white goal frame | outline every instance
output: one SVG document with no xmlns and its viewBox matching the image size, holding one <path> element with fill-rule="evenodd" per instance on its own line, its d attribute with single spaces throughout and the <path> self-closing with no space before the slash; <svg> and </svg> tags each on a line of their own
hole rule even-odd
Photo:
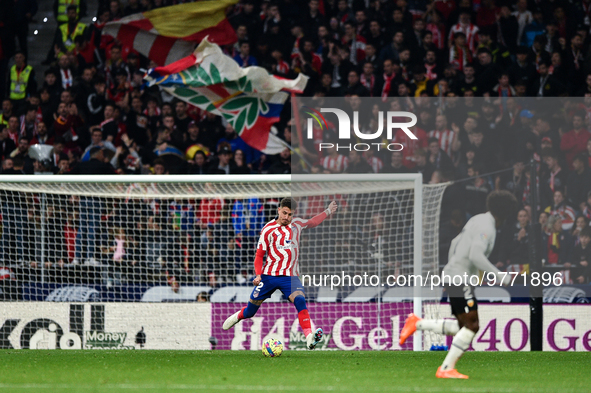
<svg viewBox="0 0 591 393">
<path fill-rule="evenodd" d="M 423 194 L 423 176 L 419 173 L 414 174 L 350 174 L 328 175 L 238 175 L 106 175 L 0 175 L 0 183 L 119 183 L 123 182 L 130 183 L 234 183 L 282 183 L 305 182 L 412 182 L 414 186 L 414 202 L 413 265 L 414 275 L 422 276 L 422 258 L 423 214 L 422 210 Z M 421 318 L 423 305 L 421 287 L 414 285 L 413 290 L 413 312 Z M 418 331 L 413 337 L 413 351 L 423 351 L 423 341 L 422 332 Z"/>
</svg>

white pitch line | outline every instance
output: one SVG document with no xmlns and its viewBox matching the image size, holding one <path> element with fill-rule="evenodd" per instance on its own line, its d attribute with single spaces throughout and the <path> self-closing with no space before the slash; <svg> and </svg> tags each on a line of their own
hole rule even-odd
<svg viewBox="0 0 591 393">
<path fill-rule="evenodd" d="M 297 386 L 260 386 L 238 385 L 193 385 L 177 384 L 173 385 L 121 384 L 100 384 L 92 385 L 70 384 L 12 384 L 0 383 L 0 389 L 20 389 L 25 390 L 48 389 L 69 389 L 108 390 L 114 389 L 127 390 L 193 390 L 229 390 L 252 391 L 301 391 L 303 387 Z M 345 386 L 309 386 L 304 390 L 326 392 L 326 391 L 349 392 L 427 392 L 431 393 L 448 392 L 469 393 L 467 392 L 480 393 L 555 393 L 555 390 L 538 389 L 508 388 L 498 388 L 492 387 L 478 388 L 446 386 L 442 384 L 440 387 L 430 387 L 426 388 L 416 387 L 391 386 L 382 388 L 378 387 L 361 387 L 357 388 Z M 576 390 L 561 390 L 561 392 L 576 392 Z"/>
</svg>

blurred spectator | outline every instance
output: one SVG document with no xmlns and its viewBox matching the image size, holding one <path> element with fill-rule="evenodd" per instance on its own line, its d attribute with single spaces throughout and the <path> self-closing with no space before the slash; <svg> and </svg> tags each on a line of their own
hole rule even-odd
<svg viewBox="0 0 591 393">
<path fill-rule="evenodd" d="M 519 81 L 523 81 L 526 85 L 532 81 L 536 75 L 537 71 L 535 66 L 528 60 L 528 48 L 524 46 L 519 46 L 515 53 L 516 59 L 515 63 L 508 68 L 507 71 L 509 74 L 511 83 L 515 84 Z"/>
<path fill-rule="evenodd" d="M 577 154 L 585 152 L 587 147 L 587 143 L 591 138 L 591 132 L 584 128 L 585 126 L 585 113 L 577 112 L 572 116 L 573 129 L 565 133 L 561 133 L 561 139 L 560 148 L 564 153 L 570 169 L 573 169 L 573 160 Z"/>
<path fill-rule="evenodd" d="M 440 169 L 443 171 L 453 171 L 454 166 L 450 158 L 439 146 L 439 139 L 432 137 L 428 141 L 428 145 L 429 155 L 428 160 L 432 167 L 438 170 Z"/>
<path fill-rule="evenodd" d="M 509 57 L 511 52 L 515 52 L 515 49 L 518 45 L 515 38 L 519 33 L 519 24 L 515 16 L 511 14 L 511 11 L 507 5 L 500 6 L 500 12 L 495 15 L 496 23 L 500 32 L 500 42 L 506 50 L 504 53 L 501 49 L 496 62 L 499 64 L 502 60 L 506 65 L 510 64 Z M 494 4 L 494 0 L 490 2 Z"/>
<path fill-rule="evenodd" d="M 587 158 L 584 155 L 580 154 L 573 158 L 572 163 L 573 169 L 569 174 L 567 180 L 566 187 L 568 199 L 573 207 L 580 211 L 583 211 L 585 202 L 587 197 L 587 193 L 591 190 L 591 173 L 589 170 Z"/>
<path fill-rule="evenodd" d="M 250 166 L 245 163 L 245 156 L 244 152 L 240 149 L 236 149 L 233 154 L 233 159 L 235 166 L 233 173 L 234 174 L 251 174 L 251 170 Z"/>
<path fill-rule="evenodd" d="M 374 151 L 371 149 L 364 152 L 363 155 L 366 161 L 368 162 L 374 173 L 382 173 L 384 166 L 383 162 L 380 157 L 376 156 Z"/>
<path fill-rule="evenodd" d="M 248 41 L 243 41 L 239 43 L 239 53 L 234 56 L 234 59 L 241 67 L 256 66 L 258 65 L 257 59 L 251 55 L 250 44 Z"/>
<path fill-rule="evenodd" d="M 268 173 L 271 174 L 291 174 L 291 152 L 289 148 L 285 148 L 280 154 L 278 159 L 276 159 L 274 163 L 270 166 Z"/>
<path fill-rule="evenodd" d="M 29 158 L 28 157 L 29 141 L 27 137 L 26 136 L 22 136 L 19 140 L 17 147 L 14 151 L 9 154 L 10 158 L 23 160 L 24 161 Z"/>
<path fill-rule="evenodd" d="M 521 44 L 527 47 L 532 47 L 533 43 L 535 37 L 541 35 L 545 33 L 546 27 L 544 21 L 544 16 L 542 12 L 539 8 L 534 8 L 532 13 L 533 19 L 529 24 L 527 24 L 523 30 Z"/>
<path fill-rule="evenodd" d="M 76 46 L 75 41 L 76 37 L 81 36 L 86 36 L 87 32 L 87 25 L 79 21 L 79 14 L 78 7 L 74 4 L 69 4 L 66 9 L 66 19 L 63 23 L 59 25 L 55 35 L 53 46 L 50 50 L 44 63 L 46 65 L 50 63 L 55 59 L 59 59 L 61 55 L 66 54 L 74 50 Z M 56 0 L 60 2 L 64 0 Z"/>
<path fill-rule="evenodd" d="M 104 153 L 103 148 L 99 146 L 95 146 L 89 150 L 89 161 L 85 161 L 80 163 L 71 170 L 70 174 L 114 174 L 115 172 L 114 168 L 110 164 L 105 162 L 104 157 Z"/>
<path fill-rule="evenodd" d="M 562 222 L 563 228 L 565 230 L 570 230 L 574 224 L 575 218 L 575 212 L 573 208 L 568 205 L 564 195 L 564 191 L 560 189 L 556 189 L 554 192 L 553 203 L 544 210 L 547 213 L 551 215 L 556 215 L 560 217 Z"/>
<path fill-rule="evenodd" d="M 517 222 L 513 225 L 501 230 L 499 249 L 499 262 L 496 263 L 496 267 L 503 271 L 516 272 L 520 274 L 525 271 L 529 271 L 529 225 L 530 219 L 528 211 L 522 208 L 517 214 Z"/>
<path fill-rule="evenodd" d="M 209 172 L 207 166 L 206 157 L 205 153 L 201 150 L 197 150 L 194 155 L 193 160 L 190 160 L 189 163 L 188 173 L 193 174 L 208 174 Z"/>
<path fill-rule="evenodd" d="M 103 140 L 103 133 L 100 127 L 96 126 L 93 128 L 91 128 L 91 144 L 86 148 L 81 157 L 81 161 L 88 161 L 91 159 L 91 155 L 90 151 L 95 147 L 104 148 L 116 152 L 116 148 L 111 142 L 107 140 Z"/>
<path fill-rule="evenodd" d="M 372 169 L 368 162 L 363 158 L 362 153 L 355 150 L 351 149 L 348 156 L 347 165 L 344 171 L 346 173 L 373 173 Z"/>
<path fill-rule="evenodd" d="M 590 267 L 591 259 L 591 227 L 587 226 L 581 230 L 580 237 L 580 242 L 574 248 L 572 256 L 572 263 L 571 265 L 573 273 L 572 275 L 574 283 L 579 284 L 588 284 L 591 279 L 591 271 Z"/>
<path fill-rule="evenodd" d="M 13 140 L 9 136 L 9 131 L 7 127 L 0 129 L 0 159 L 4 159 L 9 157 L 10 153 L 12 153 L 16 149 L 16 145 Z"/>
<path fill-rule="evenodd" d="M 453 45 L 450 46 L 449 55 L 449 60 L 450 64 L 454 66 L 455 69 L 462 72 L 467 65 L 473 61 L 473 51 L 469 47 L 469 45 L 466 40 L 466 36 L 463 32 L 459 31 L 459 32 L 454 33 Z"/>
<path fill-rule="evenodd" d="M 542 200 L 542 203 L 550 203 L 553 199 L 555 190 L 563 189 L 566 185 L 568 175 L 561 167 L 556 153 L 550 148 L 542 149 L 541 156 L 547 166 L 547 170 L 543 171 L 540 180 L 540 196 Z"/>
<path fill-rule="evenodd" d="M 416 165 L 413 169 L 418 173 L 421 173 L 423 176 L 423 183 L 428 183 L 430 180 L 435 169 L 433 167 L 428 161 L 427 156 L 428 158 L 428 153 L 424 149 L 420 148 L 420 149 L 415 150 L 414 159 Z"/>
<path fill-rule="evenodd" d="M 329 151 L 328 155 L 321 161 L 322 167 L 329 173 L 343 173 L 347 169 L 348 165 L 348 158 L 338 152 L 337 148 L 334 145 L 328 149 Z"/>
<path fill-rule="evenodd" d="M 587 194 L 587 199 L 585 204 L 582 210 L 583 214 L 587 219 L 591 220 L 591 192 L 590 190 Z"/>
<path fill-rule="evenodd" d="M 9 74 L 9 94 L 8 96 L 14 107 L 14 112 L 21 114 L 24 112 L 26 104 L 26 98 L 37 91 L 37 83 L 34 68 L 26 62 L 26 57 L 24 52 L 17 52 L 14 57 L 15 63 L 10 69 Z"/>
<path fill-rule="evenodd" d="M 477 165 L 473 165 L 472 167 L 468 167 L 467 173 L 469 178 L 473 178 L 473 180 L 466 182 L 465 188 L 466 208 L 467 213 L 471 216 L 486 212 L 486 198 L 491 189 L 490 185 L 485 178 L 480 176 L 481 168 Z"/>
<path fill-rule="evenodd" d="M 543 258 L 549 266 L 550 265 L 563 264 L 571 260 L 572 244 L 572 240 L 569 232 L 563 229 L 563 225 L 561 217 L 557 215 L 550 215 L 546 224 L 543 236 L 543 241 L 545 245 Z"/>
<path fill-rule="evenodd" d="M 348 75 L 348 84 L 345 90 L 345 95 L 356 95 L 360 97 L 366 97 L 370 96 L 370 92 L 364 85 L 360 83 L 360 79 L 358 74 L 356 70 L 351 70 Z"/>
<path fill-rule="evenodd" d="M 28 139 L 30 141 L 38 135 L 38 107 L 33 105 L 28 105 L 24 114 L 19 118 L 20 126 L 20 136 L 26 136 Z"/>
<path fill-rule="evenodd" d="M 452 155 L 456 145 L 456 141 L 458 137 L 457 133 L 449 129 L 448 128 L 448 121 L 446 115 L 437 115 L 435 122 L 435 129 L 428 133 L 429 138 L 436 138 L 439 142 L 439 146 L 447 155 L 449 159 Z"/>
<path fill-rule="evenodd" d="M 589 219 L 588 219 L 583 215 L 578 215 L 575 220 L 575 222 L 571 230 L 571 236 L 573 237 L 574 245 L 577 245 L 580 241 L 580 237 L 581 231 L 585 228 L 589 226 Z"/>
<path fill-rule="evenodd" d="M 563 94 L 565 87 L 554 76 L 549 73 L 549 68 L 551 65 L 550 59 L 544 59 L 544 56 L 541 56 L 542 59 L 538 65 L 538 71 L 539 77 L 532 79 L 530 95 L 538 97 L 551 97 Z"/>
<path fill-rule="evenodd" d="M 58 60 L 58 67 L 56 70 L 58 81 L 60 82 L 62 90 L 66 90 L 73 86 L 76 73 L 73 68 L 70 62 L 69 57 L 65 54 L 60 54 L 57 56 Z"/>
<path fill-rule="evenodd" d="M 516 10 L 511 14 L 517 19 L 518 25 L 518 30 L 516 38 L 516 44 L 519 45 L 521 44 L 522 37 L 525 30 L 526 26 L 533 22 L 533 15 L 531 11 L 527 9 L 527 0 L 518 0 L 516 6 Z"/>
<path fill-rule="evenodd" d="M 463 35 L 465 44 L 468 50 L 472 53 L 474 53 L 476 49 L 477 38 L 477 34 L 479 30 L 479 27 L 471 23 L 471 14 L 467 11 L 461 11 L 459 17 L 458 24 L 453 25 L 450 31 L 448 39 L 448 45 L 451 49 L 453 41 L 456 41 L 456 37 L 461 33 Z"/>
<path fill-rule="evenodd" d="M 5 129 L 7 130 L 7 136 L 13 141 L 15 145 L 18 145 L 19 135 L 20 132 L 19 127 L 19 121 L 17 116 L 15 115 L 11 115 L 8 119 L 8 123 Z"/>
<path fill-rule="evenodd" d="M 232 160 L 232 150 L 228 143 L 221 145 L 216 157 L 216 160 L 213 161 L 210 170 L 210 174 L 233 174 L 236 170 L 235 164 Z"/>
<path fill-rule="evenodd" d="M 2 100 L 2 114 L 0 114 L 0 128 L 2 128 L 2 126 L 6 126 L 8 123 L 8 118 L 15 113 L 13 113 L 13 105 L 12 101 L 8 98 Z"/>
<path fill-rule="evenodd" d="M 218 140 L 217 149 L 219 152 L 219 149 L 222 144 L 230 146 L 231 151 L 235 151 L 239 148 L 244 154 L 245 163 L 250 164 L 259 159 L 261 154 L 261 153 L 245 143 L 243 139 L 238 136 L 232 125 L 228 123 L 225 128 L 225 132 L 224 137 Z"/>
</svg>

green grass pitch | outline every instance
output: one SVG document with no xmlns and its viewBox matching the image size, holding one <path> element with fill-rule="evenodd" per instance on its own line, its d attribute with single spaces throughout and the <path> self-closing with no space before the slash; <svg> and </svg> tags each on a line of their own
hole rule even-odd
<svg viewBox="0 0 591 393">
<path fill-rule="evenodd" d="M 266 358 L 258 351 L 111 351 L 89 350 L 84 351 L 4 350 L 0 352 L 0 392 L 165 392 L 251 391 L 344 392 L 527 392 L 591 392 L 591 353 L 573 353 L 526 352 L 516 353 L 486 352 L 469 352 L 459 361 L 458 370 L 470 376 L 470 380 L 442 380 L 435 378 L 435 372 L 446 352 L 354 352 L 332 351 L 321 352 L 285 351 L 280 358 Z"/>
</svg>

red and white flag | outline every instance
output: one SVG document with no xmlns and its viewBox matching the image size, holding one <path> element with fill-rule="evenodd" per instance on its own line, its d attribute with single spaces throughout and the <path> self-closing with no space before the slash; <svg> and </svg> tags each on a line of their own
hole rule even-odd
<svg viewBox="0 0 591 393">
<path fill-rule="evenodd" d="M 159 65 L 169 64 L 191 54 L 198 43 L 208 35 L 209 41 L 221 45 L 231 44 L 237 41 L 235 32 L 226 17 L 225 8 L 234 4 L 239 0 L 217 0 L 215 1 L 201 1 L 160 8 L 132 15 L 106 24 L 103 30 L 103 34 L 111 35 L 121 42 L 125 46 L 131 47 L 155 62 Z"/>
</svg>

